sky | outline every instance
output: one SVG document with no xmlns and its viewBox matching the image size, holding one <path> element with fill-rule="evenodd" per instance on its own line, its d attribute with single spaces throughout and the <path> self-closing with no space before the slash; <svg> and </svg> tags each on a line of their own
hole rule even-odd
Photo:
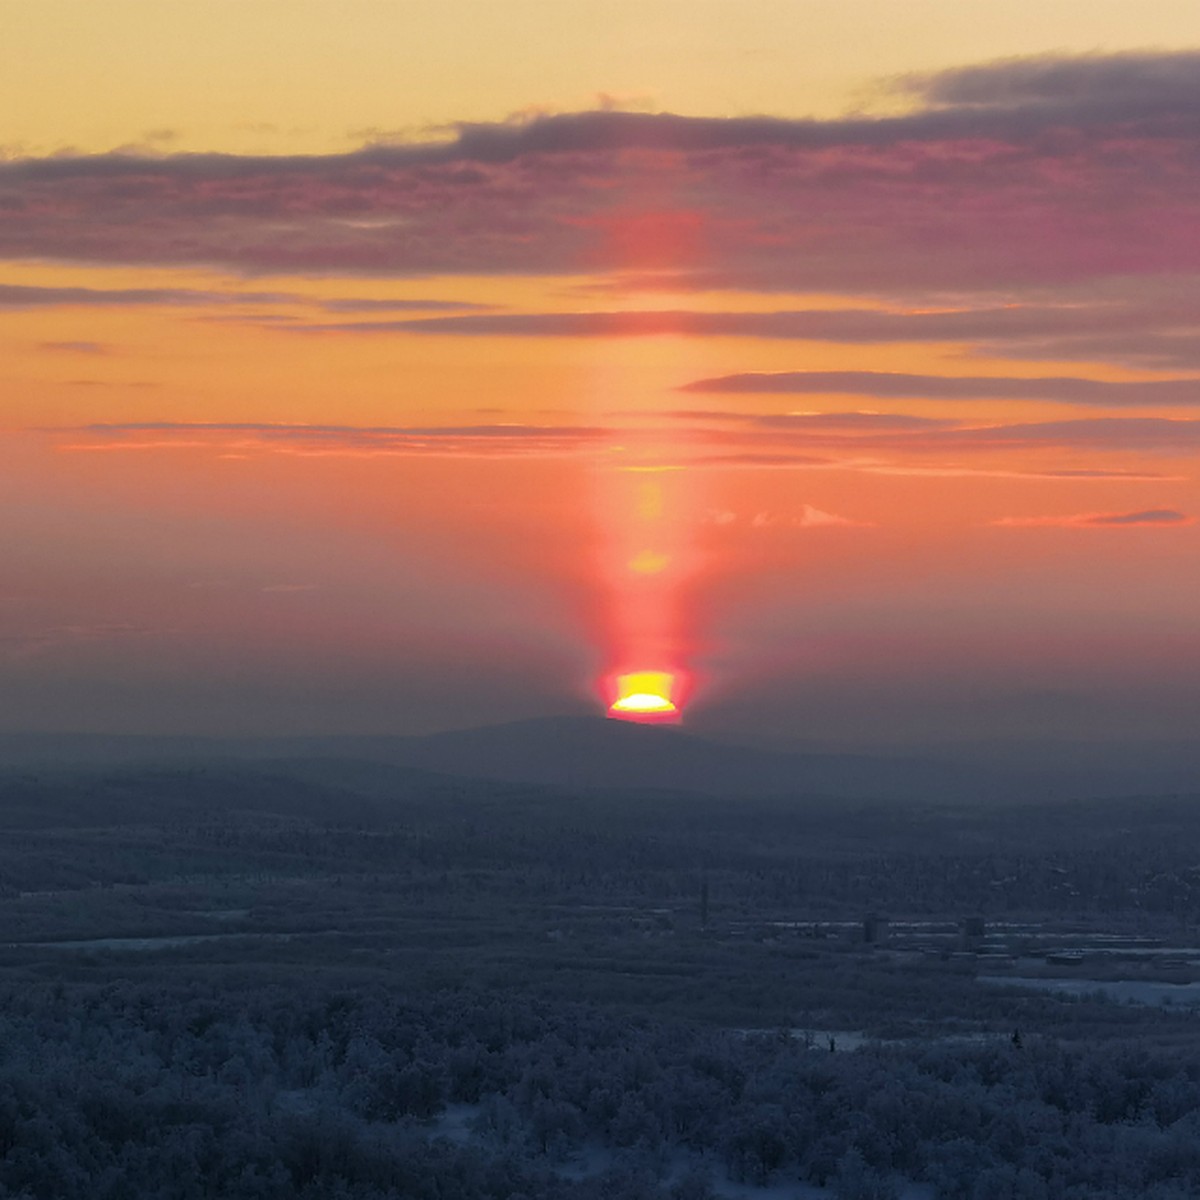
<svg viewBox="0 0 1200 1200">
<path fill-rule="evenodd" d="M 606 708 L 649 693 L 653 711 L 699 731 L 778 744 L 914 745 L 995 737 L 1150 741 L 1191 736 L 1200 692 L 1200 488 L 1200 6 L 1187 2 L 825 0 L 389 0 L 0 0 L 0 730 L 205 734 L 411 733 Z"/>
</svg>

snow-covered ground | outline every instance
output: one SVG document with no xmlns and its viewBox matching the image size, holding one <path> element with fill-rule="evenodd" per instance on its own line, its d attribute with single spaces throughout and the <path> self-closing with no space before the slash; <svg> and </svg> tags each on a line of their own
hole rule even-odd
<svg viewBox="0 0 1200 1200">
<path fill-rule="evenodd" d="M 1192 1007 L 1200 1005 L 1200 983 L 1177 984 L 1144 980 L 1102 980 L 1083 978 L 1066 979 L 1011 976 L 979 976 L 979 982 L 995 985 L 1039 990 L 1075 996 L 1101 993 L 1118 1002 L 1148 1005 L 1177 1005 L 1181 1007 Z"/>
<path fill-rule="evenodd" d="M 677 1149 L 662 1166 L 663 1186 L 670 1186 L 698 1169 L 709 1175 L 711 1191 L 725 1200 L 831 1200 L 833 1190 L 794 1180 L 783 1180 L 761 1186 L 729 1179 L 720 1165 L 701 1155 Z M 430 1134 L 462 1145 L 485 1140 L 476 1130 L 476 1121 L 482 1110 L 482 1105 L 457 1104 L 447 1106 L 430 1124 Z M 567 1180 L 582 1180 L 596 1176 L 621 1164 L 619 1153 L 590 1141 L 555 1166 L 556 1173 Z M 926 1184 L 899 1181 L 899 1200 L 933 1200 L 933 1188 Z"/>
</svg>

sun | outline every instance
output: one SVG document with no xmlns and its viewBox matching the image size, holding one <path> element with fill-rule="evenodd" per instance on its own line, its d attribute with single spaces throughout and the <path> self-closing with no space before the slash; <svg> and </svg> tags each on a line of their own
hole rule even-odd
<svg viewBox="0 0 1200 1200">
<path fill-rule="evenodd" d="M 635 693 L 631 695 L 622 697 L 611 705 L 611 711 L 623 713 L 641 713 L 645 714 L 674 712 L 678 711 L 676 705 L 666 698 L 650 693 Z"/>
<path fill-rule="evenodd" d="M 671 673 L 654 671 L 630 673 L 618 676 L 615 682 L 616 697 L 609 706 L 609 715 L 618 719 L 648 721 L 670 721 L 679 719 L 679 707 L 672 698 L 676 681 Z"/>
</svg>

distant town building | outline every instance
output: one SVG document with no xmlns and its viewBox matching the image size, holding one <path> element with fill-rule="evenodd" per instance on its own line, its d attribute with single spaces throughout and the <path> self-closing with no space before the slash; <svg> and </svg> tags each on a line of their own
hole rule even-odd
<svg viewBox="0 0 1200 1200">
<path fill-rule="evenodd" d="M 880 944 L 887 941 L 889 930 L 889 923 L 887 917 L 876 914 L 868 914 L 863 921 L 863 942 L 869 944 Z"/>
<path fill-rule="evenodd" d="M 967 916 L 961 920 L 960 925 L 962 944 L 964 948 L 977 950 L 982 946 L 986 935 L 986 924 L 983 916 Z"/>
</svg>

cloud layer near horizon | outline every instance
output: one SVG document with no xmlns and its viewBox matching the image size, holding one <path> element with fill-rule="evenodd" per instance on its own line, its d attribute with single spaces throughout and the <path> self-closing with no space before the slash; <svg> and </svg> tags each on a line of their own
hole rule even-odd
<svg viewBox="0 0 1200 1200">
<path fill-rule="evenodd" d="M 1125 300 L 1038 302 L 961 306 L 924 305 L 916 310 L 865 308 L 705 311 L 697 309 L 637 309 L 552 312 L 489 312 L 358 321 L 294 322 L 274 327 L 290 334 L 364 336 L 422 335 L 443 337 L 621 339 L 657 337 L 757 339 L 771 341 L 823 342 L 847 345 L 957 343 L 975 353 L 1014 359 L 1104 361 L 1144 368 L 1200 368 L 1200 309 L 1191 298 L 1162 301 L 1140 298 L 1145 279 L 1126 281 L 1131 295 Z M 1098 381 L 1052 376 L 1040 385 L 1057 393 L 1044 397 L 1074 403 L 1105 403 L 1136 398 L 1133 386 L 1088 386 Z M 694 382 L 693 390 L 770 390 L 771 374 L 750 372 Z M 1191 394 L 1184 381 L 1168 380 L 1145 392 L 1164 398 L 1146 402 L 1178 403 Z M 1032 398 L 1027 385 L 1007 382 L 1011 398 Z M 975 376 L 974 390 L 981 396 L 991 384 Z M 798 381 L 804 372 L 775 374 Z M 847 372 L 843 379 L 866 374 Z M 880 388 L 889 385 L 877 376 Z M 262 318 L 233 318 L 253 322 Z"/>
<path fill-rule="evenodd" d="M 0 284 L 0 310 L 20 310 L 54 308 L 135 308 L 139 307 L 200 308 L 248 305 L 309 305 L 329 313 L 420 311 L 427 312 L 480 310 L 491 306 L 471 302 L 413 298 L 320 298 L 292 292 L 145 287 L 141 288 L 99 288 L 80 286 L 52 286 Z"/>
<path fill-rule="evenodd" d="M 840 394 L 883 399 L 972 400 L 1032 400 L 1074 405 L 1118 407 L 1181 406 L 1200 405 L 1200 379 L 1181 379 L 1117 382 L 1065 376 L 1040 377 L 954 376 L 872 371 L 802 371 L 769 373 L 746 373 L 696 380 L 682 386 L 680 391 L 700 393 L 741 394 L 820 395 Z"/>
<path fill-rule="evenodd" d="M 651 457 L 666 455 L 695 465 L 740 461 L 743 465 L 856 466 L 858 459 L 829 457 L 833 454 L 885 453 L 905 457 L 965 452 L 1020 452 L 1049 449 L 1076 453 L 1195 454 L 1200 447 L 1200 419 L 1149 417 L 1090 417 L 1055 421 L 980 423 L 908 415 L 855 412 L 787 414 L 685 410 L 659 414 L 673 424 L 637 432 L 632 445 L 644 442 Z M 606 426 L 503 424 L 428 426 L 364 426 L 237 422 L 155 422 L 103 423 L 46 430 L 63 450 L 139 450 L 190 447 L 261 449 L 297 454 L 550 454 L 619 451 L 624 429 Z M 1103 477 L 1151 478 L 1144 472 L 1103 471 Z M 1065 473 L 1095 478 L 1096 472 L 1077 470 Z"/>
<path fill-rule="evenodd" d="M 1174 509 L 1148 509 L 1122 513 L 1110 513 L 1074 514 L 1058 516 L 1006 517 L 992 521 L 993 526 L 1019 528 L 1043 527 L 1119 529 L 1141 527 L 1178 527 L 1192 524 L 1195 519 Z"/>
<path fill-rule="evenodd" d="M 215 449 L 225 453 L 254 450 L 304 457 L 414 455 L 477 457 L 511 455 L 561 456 L 598 446 L 609 438 L 612 431 L 592 426 L 501 424 L 431 427 L 318 425 L 249 422 L 160 422 L 100 423 L 75 428 L 52 430 L 60 450 L 75 452 L 114 450 L 140 451 L 191 448 Z"/>
<path fill-rule="evenodd" d="M 984 290 L 1029 283 L 1064 284 L 1110 275 L 1200 271 L 1200 167 L 1193 149 L 1200 128 L 1200 52 L 998 62 L 906 81 L 917 108 L 908 115 L 819 121 L 760 117 L 714 118 L 608 111 L 547 116 L 521 123 L 461 125 L 446 142 L 367 146 L 350 154 L 266 157 L 202 154 L 153 157 L 116 153 L 0 162 L 0 258 L 216 266 L 247 272 L 478 273 L 564 273 L 628 266 L 630 238 L 640 246 L 639 269 L 655 268 L 654 247 L 669 230 L 660 262 L 709 285 L 801 290 L 905 291 L 920 287 Z"/>
</svg>

